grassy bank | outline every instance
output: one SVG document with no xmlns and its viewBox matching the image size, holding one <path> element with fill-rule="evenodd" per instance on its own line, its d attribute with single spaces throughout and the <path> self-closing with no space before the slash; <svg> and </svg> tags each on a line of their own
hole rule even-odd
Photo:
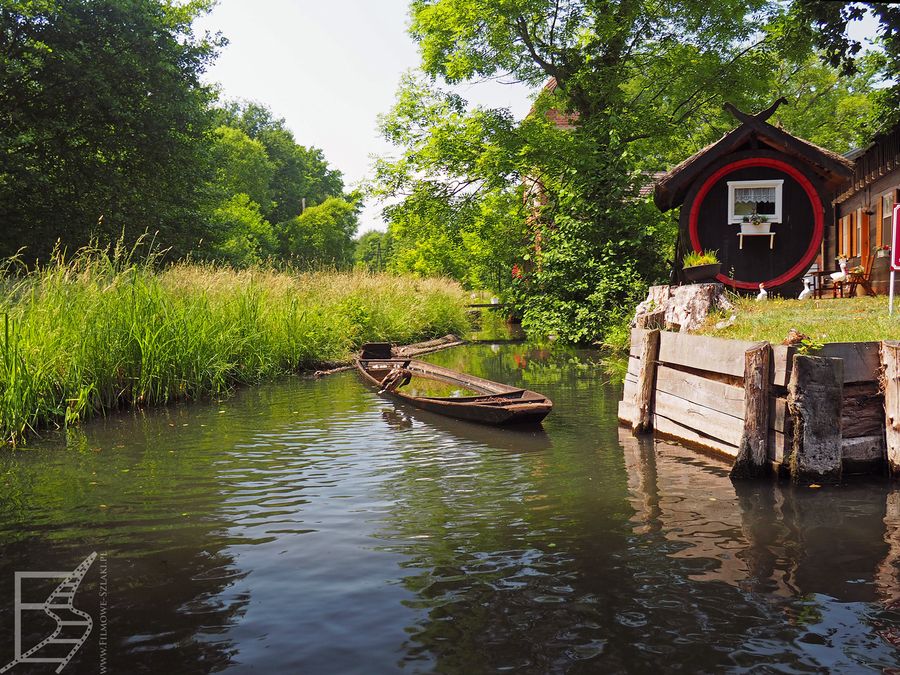
<svg viewBox="0 0 900 675">
<path fill-rule="evenodd" d="M 69 262 L 58 261 L 21 277 L 4 276 L 0 315 L 0 439 L 18 443 L 30 430 L 73 422 L 122 406 L 148 405 L 221 394 L 238 385 L 252 383 L 346 358 L 362 342 L 380 340 L 411 342 L 466 329 L 462 288 L 447 280 L 425 280 L 364 273 L 323 272 L 296 274 L 263 270 L 239 271 L 195 264 L 180 264 L 157 273 L 148 263 L 135 263 L 123 254 L 112 260 L 100 253 L 86 250 Z"/>
<path fill-rule="evenodd" d="M 779 345 L 793 327 L 819 343 L 834 342 L 873 341 L 900 338 L 900 302 L 895 308 L 894 317 L 888 317 L 888 299 L 884 296 L 840 299 L 808 300 L 778 299 L 757 303 L 753 297 L 732 299 L 736 305 L 736 320 L 731 326 L 716 331 L 715 324 L 727 318 L 721 314 L 712 314 L 699 333 L 720 337 L 747 340 L 765 340 Z"/>
</svg>

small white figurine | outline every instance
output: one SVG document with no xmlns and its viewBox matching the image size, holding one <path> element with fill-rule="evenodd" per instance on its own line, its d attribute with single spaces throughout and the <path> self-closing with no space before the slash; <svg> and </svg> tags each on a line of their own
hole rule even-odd
<svg viewBox="0 0 900 675">
<path fill-rule="evenodd" d="M 760 291 L 756 298 L 757 301 L 767 301 L 768 294 L 764 287 L 764 283 L 760 283 L 759 286 Z"/>
<path fill-rule="evenodd" d="M 831 279 L 835 282 L 842 282 L 847 280 L 847 260 L 844 258 L 840 258 L 839 261 L 840 272 L 835 272 L 830 275 Z"/>
<path fill-rule="evenodd" d="M 813 291 L 810 285 L 809 279 L 804 278 L 804 288 L 801 292 L 798 297 L 799 300 L 803 300 L 807 299 L 813 295 Z"/>
</svg>

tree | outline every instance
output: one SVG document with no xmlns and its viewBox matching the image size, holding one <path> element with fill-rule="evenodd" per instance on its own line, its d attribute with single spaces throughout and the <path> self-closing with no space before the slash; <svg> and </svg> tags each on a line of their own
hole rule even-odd
<svg viewBox="0 0 900 675">
<path fill-rule="evenodd" d="M 213 111 L 220 126 L 215 130 L 212 157 L 216 175 L 209 189 L 216 207 L 211 216 L 216 232 L 212 237 L 211 255 L 237 265 L 254 263 L 271 255 L 290 257 L 307 264 L 314 263 L 344 264 L 352 260 L 351 240 L 356 228 L 356 197 L 344 197 L 341 173 L 329 167 L 321 150 L 298 145 L 282 119 L 275 118 L 269 109 L 259 104 L 231 102 Z"/>
<path fill-rule="evenodd" d="M 212 122 L 208 109 L 212 93 L 199 80 L 223 40 L 195 37 L 190 22 L 213 5 L 211 0 L 178 3 L 167 0 L 6 0 L 0 7 L 0 201 L 3 226 L 0 230 L 0 255 L 10 255 L 24 245 L 26 258 L 46 257 L 58 239 L 69 248 L 86 244 L 93 233 L 112 238 L 124 231 L 130 241 L 147 229 L 159 232 L 157 240 L 182 255 L 208 234 L 196 223 L 208 178 L 208 134 Z"/>
<path fill-rule="evenodd" d="M 211 219 L 214 230 L 214 254 L 217 259 L 223 260 L 235 266 L 244 267 L 258 263 L 277 254 L 278 241 L 271 225 L 260 213 L 259 205 L 246 194 L 238 193 L 225 200 L 212 212 Z"/>
<path fill-rule="evenodd" d="M 283 223 L 282 250 L 283 255 L 303 263 L 322 263 L 343 266 L 352 262 L 354 249 L 353 240 L 357 227 L 357 203 L 336 197 L 329 197 L 322 204 L 307 208 L 303 213 L 290 221 Z"/>
<path fill-rule="evenodd" d="M 390 258 L 392 249 L 392 238 L 391 233 L 372 230 L 361 234 L 355 242 L 354 261 L 357 266 L 373 271 L 383 271 L 386 265 L 386 261 Z"/>
<path fill-rule="evenodd" d="M 659 214 L 637 191 L 649 181 L 647 173 L 672 166 L 735 125 L 721 109 L 726 99 L 749 111 L 766 107 L 774 100 L 773 87 L 792 92 L 804 113 L 784 118 L 846 145 L 862 134 L 858 125 L 835 122 L 833 111 L 858 92 L 829 80 L 831 72 L 812 73 L 810 42 L 788 37 L 786 11 L 781 4 L 728 0 L 711 4 L 692 0 L 509 0 L 413 0 L 411 32 L 419 43 L 424 74 L 433 81 L 409 78 L 403 82 L 394 108 L 382 121 L 383 134 L 403 150 L 400 156 L 376 166 L 380 195 L 403 199 L 386 210 L 395 238 L 394 261 L 412 258 L 420 242 L 439 241 L 467 231 L 486 202 L 516 193 L 527 206 L 506 229 L 507 237 L 482 237 L 487 244 L 529 241 L 527 249 L 519 249 L 522 277 L 514 286 L 525 326 L 578 342 L 599 338 L 652 281 L 667 278 L 675 230 L 671 216 Z M 509 76 L 543 88 L 529 117 L 517 125 L 506 111 L 470 109 L 460 97 L 440 91 L 438 79 L 451 83 Z M 470 255 L 459 259 L 442 253 L 449 264 L 463 264 L 456 276 L 468 274 Z M 561 129 L 550 118 L 567 115 L 572 128 Z M 859 80 L 861 94 L 867 95 L 868 80 Z M 444 250 L 432 247 L 429 257 Z"/>
<path fill-rule="evenodd" d="M 897 79 L 897 74 L 900 70 L 900 4 L 881 2 L 815 2 L 811 0 L 797 0 L 794 7 L 792 29 L 801 39 L 812 39 L 823 51 L 823 60 L 832 66 L 840 69 L 842 75 L 852 75 L 872 64 L 872 56 L 867 60 L 861 57 L 862 44 L 848 35 L 848 25 L 864 16 L 866 12 L 871 12 L 878 24 L 875 44 L 883 50 L 876 56 L 879 73 L 885 86 L 879 90 L 873 98 L 877 105 L 878 120 L 883 129 L 900 122 L 900 83 Z"/>
<path fill-rule="evenodd" d="M 281 223 L 300 215 L 304 203 L 308 206 L 314 206 L 322 203 L 330 197 L 342 197 L 344 186 L 340 172 L 329 167 L 321 150 L 317 148 L 308 148 L 296 143 L 294 136 L 286 127 L 283 119 L 274 117 L 269 109 L 257 103 L 230 102 L 216 112 L 222 123 L 239 130 L 263 146 L 273 169 L 269 187 L 272 203 L 262 210 L 272 223 Z"/>
<path fill-rule="evenodd" d="M 215 171 L 214 191 L 226 200 L 237 194 L 245 194 L 263 210 L 271 209 L 270 186 L 274 172 L 274 165 L 270 161 L 264 145 L 258 141 L 252 139 L 239 129 L 221 125 L 214 132 L 214 143 L 212 149 L 212 160 Z"/>
</svg>

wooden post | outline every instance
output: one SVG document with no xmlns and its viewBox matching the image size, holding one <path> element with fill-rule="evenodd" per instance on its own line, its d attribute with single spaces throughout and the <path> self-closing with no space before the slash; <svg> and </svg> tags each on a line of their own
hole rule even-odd
<svg viewBox="0 0 900 675">
<path fill-rule="evenodd" d="M 895 478 L 900 477 L 900 341 L 882 341 L 880 348 L 880 357 L 883 370 L 883 380 L 885 416 L 885 425 L 888 469 L 891 476 Z"/>
<path fill-rule="evenodd" d="M 843 360 L 794 354 L 790 381 L 788 385 L 788 406 L 793 422 L 793 444 L 790 462 L 791 480 L 795 483 L 835 483 L 840 481 L 842 468 L 842 424 L 841 420 L 843 389 Z"/>
<path fill-rule="evenodd" d="M 635 395 L 634 415 L 632 421 L 632 430 L 635 434 L 649 432 L 652 427 L 652 400 L 656 378 L 656 363 L 659 355 L 660 339 L 660 330 L 654 330 L 646 331 L 641 351 L 637 388 Z"/>
<path fill-rule="evenodd" d="M 771 346 L 766 342 L 745 352 L 744 377 L 744 425 L 737 456 L 730 472 L 732 480 L 760 478 L 767 474 L 769 469 L 768 449 L 769 407 Z"/>
</svg>

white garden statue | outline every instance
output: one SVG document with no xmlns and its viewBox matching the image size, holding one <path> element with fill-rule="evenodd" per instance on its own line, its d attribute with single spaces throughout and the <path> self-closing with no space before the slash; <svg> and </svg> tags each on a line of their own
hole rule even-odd
<svg viewBox="0 0 900 675">
<path fill-rule="evenodd" d="M 764 287 L 764 283 L 760 283 L 759 286 L 760 291 L 756 298 L 757 301 L 766 301 L 768 297 L 768 294 Z"/>
<path fill-rule="evenodd" d="M 840 271 L 832 273 L 830 276 L 833 282 L 841 282 L 846 281 L 848 277 L 847 270 L 847 258 L 840 258 L 839 263 Z"/>
<path fill-rule="evenodd" d="M 804 300 L 810 298 L 813 294 L 813 290 L 810 283 L 810 279 L 804 278 L 804 288 L 801 292 L 798 297 L 799 300 Z"/>
</svg>

